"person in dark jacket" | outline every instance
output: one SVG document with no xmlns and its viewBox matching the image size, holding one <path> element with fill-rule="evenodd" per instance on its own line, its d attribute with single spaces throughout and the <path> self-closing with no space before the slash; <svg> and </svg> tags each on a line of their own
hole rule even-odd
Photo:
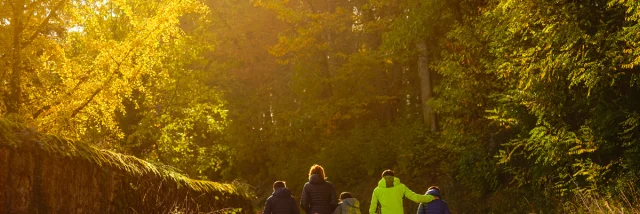
<svg viewBox="0 0 640 214">
<path fill-rule="evenodd" d="M 428 190 L 425 195 L 430 195 L 434 196 L 434 200 L 428 203 L 421 203 L 419 206 L 417 214 L 450 214 L 449 210 L 448 205 L 445 201 L 441 199 L 440 189 L 436 186 L 433 186 L 428 188 Z"/>
<path fill-rule="evenodd" d="M 263 214 L 299 214 L 299 210 L 296 204 L 295 199 L 291 196 L 291 192 L 286 186 L 284 181 L 276 181 L 273 185 L 274 192 L 272 194 L 266 201 L 264 209 Z"/>
<path fill-rule="evenodd" d="M 334 210 L 333 214 L 361 214 L 359 201 L 355 198 L 352 197 L 351 193 L 347 192 L 344 192 L 340 194 L 340 203 L 339 203 L 337 208 Z"/>
<path fill-rule="evenodd" d="M 321 166 L 316 164 L 311 167 L 309 174 L 309 182 L 306 183 L 303 188 L 300 204 L 303 209 L 308 214 L 331 214 L 337 206 L 337 198 L 335 190 L 333 184 L 325 180 L 326 179 L 324 170 Z"/>
</svg>

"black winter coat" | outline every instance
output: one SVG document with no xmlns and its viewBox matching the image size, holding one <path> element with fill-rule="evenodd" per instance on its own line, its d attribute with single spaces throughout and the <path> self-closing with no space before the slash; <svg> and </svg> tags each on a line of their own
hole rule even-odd
<svg viewBox="0 0 640 214">
<path fill-rule="evenodd" d="M 333 185 L 329 182 L 324 180 L 319 174 L 314 174 L 310 176 L 309 181 L 304 186 L 300 203 L 303 209 L 305 210 L 307 214 L 331 214 L 337 206 L 338 202 L 335 190 Z"/>
<path fill-rule="evenodd" d="M 263 214 L 299 214 L 299 210 L 296 204 L 295 200 L 291 195 L 291 191 L 286 188 L 277 188 L 267 200 L 264 209 Z"/>
</svg>

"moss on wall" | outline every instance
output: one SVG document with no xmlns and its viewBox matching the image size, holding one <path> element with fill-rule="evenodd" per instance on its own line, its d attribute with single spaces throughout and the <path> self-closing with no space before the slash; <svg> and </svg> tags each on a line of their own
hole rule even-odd
<svg viewBox="0 0 640 214">
<path fill-rule="evenodd" d="M 173 212 L 188 213 L 223 211 L 236 211 L 241 207 L 243 212 L 251 212 L 251 201 L 254 197 L 248 190 L 240 185 L 190 179 L 169 169 L 164 168 L 134 157 L 96 148 L 81 142 L 76 142 L 50 135 L 39 133 L 21 124 L 5 119 L 0 119 L 0 213 L 169 213 Z"/>
</svg>

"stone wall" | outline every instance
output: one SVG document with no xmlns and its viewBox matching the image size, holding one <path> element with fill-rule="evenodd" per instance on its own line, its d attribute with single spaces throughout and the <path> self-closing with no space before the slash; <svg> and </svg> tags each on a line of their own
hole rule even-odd
<svg viewBox="0 0 640 214">
<path fill-rule="evenodd" d="M 190 179 L 171 171 L 133 157 L 96 149 L 88 145 L 37 133 L 22 126 L 0 121 L 0 213 L 169 213 L 173 212 L 190 213 L 226 212 L 237 211 L 241 207 L 243 213 L 251 212 L 251 201 L 253 197 L 244 189 L 237 185 L 195 180 Z"/>
</svg>

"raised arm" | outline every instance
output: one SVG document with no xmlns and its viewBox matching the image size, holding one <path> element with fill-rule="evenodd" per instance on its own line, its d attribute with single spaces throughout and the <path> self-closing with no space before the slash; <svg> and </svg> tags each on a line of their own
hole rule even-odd
<svg viewBox="0 0 640 214">
<path fill-rule="evenodd" d="M 430 195 L 423 195 L 417 194 L 409 189 L 408 187 L 404 186 L 404 196 L 409 199 L 417 203 L 426 203 L 431 202 L 434 198 L 434 196 Z"/>
</svg>

